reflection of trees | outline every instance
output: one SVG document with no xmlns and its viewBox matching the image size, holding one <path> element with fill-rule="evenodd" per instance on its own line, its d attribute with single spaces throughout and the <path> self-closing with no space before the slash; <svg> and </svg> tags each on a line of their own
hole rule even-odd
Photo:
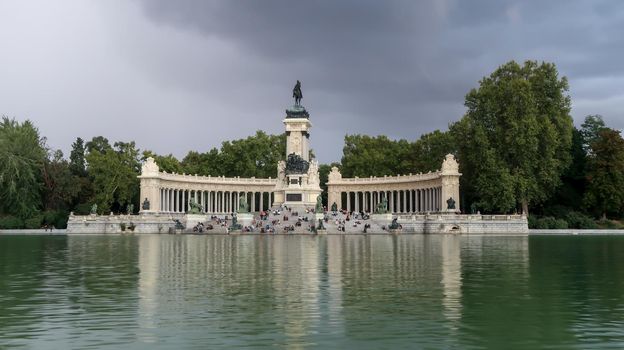
<svg viewBox="0 0 624 350">
<path fill-rule="evenodd" d="M 40 305 L 45 304 L 48 297 L 45 287 L 53 277 L 55 267 L 49 264 L 54 263 L 63 264 L 62 253 L 65 249 L 66 243 L 66 237 L 48 237 L 0 236 L 0 343 L 7 343 L 2 340 L 3 336 L 11 337 L 14 333 L 20 334 L 25 337 L 30 337 L 41 319 Z"/>
<path fill-rule="evenodd" d="M 464 341 L 477 343 L 488 348 L 543 348 L 547 347 L 570 348 L 582 344 L 621 341 L 621 329 L 624 319 L 621 312 L 624 302 L 622 292 L 624 286 L 624 241 L 619 237 L 482 237 L 476 245 L 474 237 L 470 239 L 472 245 L 464 247 L 462 255 L 463 287 L 463 314 L 462 323 L 471 325 L 471 330 L 466 330 Z"/>
</svg>

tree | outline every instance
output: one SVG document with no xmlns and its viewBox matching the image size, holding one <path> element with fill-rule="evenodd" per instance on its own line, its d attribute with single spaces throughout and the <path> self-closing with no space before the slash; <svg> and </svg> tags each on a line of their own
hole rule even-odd
<svg viewBox="0 0 624 350">
<path fill-rule="evenodd" d="M 566 77 L 559 78 L 555 64 L 527 61 L 521 66 L 512 60 L 501 66 L 488 77 L 482 79 L 478 88 L 472 90 L 467 94 L 465 104 L 468 110 L 462 119 L 451 127 L 458 147 L 458 154 L 463 173 L 467 180 L 462 182 L 477 202 L 485 208 L 507 212 L 520 205 L 523 212 L 528 214 L 529 206 L 540 203 L 547 199 L 561 183 L 560 177 L 570 163 L 571 157 L 570 152 L 573 124 L 570 115 L 570 99 L 567 94 L 568 86 Z"/>
<path fill-rule="evenodd" d="M 25 219 L 37 212 L 41 205 L 42 174 L 41 172 L 46 155 L 44 139 L 40 137 L 38 129 L 28 120 L 21 123 L 3 116 L 0 126 L 0 211 L 4 213 L 13 214 Z"/>
<path fill-rule="evenodd" d="M 597 138 L 590 144 L 591 150 L 591 154 L 588 160 L 588 174 L 587 176 L 588 186 L 584 202 L 587 207 L 601 214 L 602 218 L 606 219 L 608 213 L 620 213 L 624 207 L 624 140 L 618 131 L 608 128 L 602 128 L 598 131 Z"/>
<path fill-rule="evenodd" d="M 47 210 L 67 210 L 77 198 L 80 193 L 80 185 L 76 185 L 78 175 L 73 175 L 70 169 L 70 164 L 63 157 L 62 151 L 58 150 L 49 153 L 45 160 L 43 168 L 44 196 L 43 207 Z"/>
<path fill-rule="evenodd" d="M 149 150 L 145 150 L 141 159 L 143 161 L 150 157 L 154 158 L 155 162 L 159 167 L 160 171 L 171 173 L 182 173 L 182 167 L 180 163 L 177 158 L 175 158 L 171 153 L 165 156 L 161 156 L 156 154 Z"/>
<path fill-rule="evenodd" d="M 450 132 L 444 132 L 437 130 L 433 131 L 435 132 L 424 134 L 412 144 L 411 156 L 413 157 L 410 172 L 414 173 L 419 172 L 438 171 L 441 167 L 442 161 L 447 154 L 451 153 L 455 154 L 457 152 L 453 136 Z"/>
<path fill-rule="evenodd" d="M 242 139 L 223 142 L 220 150 L 215 148 L 205 153 L 190 151 L 181 163 L 183 171 L 190 174 L 236 177 L 236 176 L 265 178 L 276 177 L 277 163 L 284 158 L 286 149 L 286 134 L 276 135 L 270 135 L 258 130 L 255 135 Z"/>
<path fill-rule="evenodd" d="M 606 128 L 604 121 L 601 115 L 588 115 L 584 120 L 581 126 L 580 133 L 582 137 L 583 147 L 587 153 L 591 153 L 591 145 L 598 140 L 600 131 Z"/>
<path fill-rule="evenodd" d="M 70 155 L 70 161 L 69 166 L 72 174 L 79 176 L 86 176 L 85 150 L 84 142 L 82 138 L 78 137 L 74 143 L 72 143 L 72 149 Z"/>
<path fill-rule="evenodd" d="M 92 140 L 86 143 L 86 149 L 87 153 L 97 152 L 100 153 L 104 153 L 108 150 L 111 150 L 112 148 L 107 138 L 106 138 L 102 136 L 97 136 L 92 138 Z"/>
<path fill-rule="evenodd" d="M 375 137 L 364 135 L 346 135 L 343 150 L 343 156 L 341 161 L 342 167 L 341 173 L 345 177 L 362 177 L 404 174 L 410 172 L 411 148 L 409 142 L 405 140 L 394 141 L 383 135 Z"/>
<path fill-rule="evenodd" d="M 107 140 L 105 144 L 98 142 L 102 140 L 94 138 L 95 142 L 91 142 L 87 143 L 87 149 L 90 149 L 86 157 L 89 175 L 92 179 L 94 191 L 94 200 L 98 207 L 99 213 L 105 213 L 112 209 L 123 210 L 129 202 L 138 205 L 139 181 L 137 177 L 140 172 L 139 151 L 135 146 L 135 142 L 118 142 L 114 144 L 114 148 L 104 146 L 109 143 Z M 89 147 L 89 145 L 99 145 L 96 147 Z"/>
</svg>

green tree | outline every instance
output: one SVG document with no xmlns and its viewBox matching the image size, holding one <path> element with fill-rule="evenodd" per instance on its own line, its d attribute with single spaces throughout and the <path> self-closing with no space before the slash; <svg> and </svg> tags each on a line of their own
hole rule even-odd
<svg viewBox="0 0 624 350">
<path fill-rule="evenodd" d="M 135 142 L 118 142 L 114 144 L 114 149 L 110 147 L 89 147 L 90 144 L 94 145 L 95 143 L 89 142 L 86 149 L 90 149 L 86 157 L 88 168 L 88 172 L 93 182 L 94 194 L 93 200 L 97 203 L 99 213 L 105 213 L 111 210 L 123 210 L 129 202 L 138 205 L 139 181 L 137 177 L 140 172 L 139 151 L 135 146 Z"/>
<path fill-rule="evenodd" d="M 171 154 L 165 156 L 161 156 L 154 153 L 151 151 L 147 150 L 143 151 L 143 155 L 141 160 L 145 161 L 148 157 L 152 157 L 156 163 L 159 167 L 160 171 L 164 171 L 170 173 L 183 173 L 182 166 L 179 160 Z"/>
<path fill-rule="evenodd" d="M 112 150 L 112 148 L 107 138 L 106 138 L 102 136 L 97 136 L 92 138 L 92 140 L 86 143 L 86 152 L 89 153 L 96 152 L 100 153 L 104 153 L 108 150 Z"/>
<path fill-rule="evenodd" d="M 46 155 L 44 139 L 40 137 L 38 129 L 28 120 L 21 123 L 3 116 L 0 126 L 0 212 L 16 215 L 24 219 L 36 213 L 41 206 L 42 172 L 41 172 Z"/>
<path fill-rule="evenodd" d="M 584 120 L 581 126 L 580 133 L 582 137 L 583 145 L 586 153 L 590 153 L 591 149 L 591 145 L 598 140 L 600 131 L 606 128 L 604 121 L 601 115 L 588 115 Z"/>
<path fill-rule="evenodd" d="M 588 176 L 587 174 L 588 185 L 584 202 L 586 206 L 598 213 L 605 219 L 609 213 L 620 213 L 624 207 L 624 140 L 618 131 L 607 128 L 602 128 L 598 133 L 597 138 L 590 144 L 591 150 L 591 154 L 588 160 Z"/>
<path fill-rule="evenodd" d="M 468 110 L 460 122 L 454 124 L 451 128 L 458 146 L 458 156 L 465 178 L 462 183 L 476 202 L 483 208 L 508 212 L 518 205 L 528 214 L 529 206 L 541 203 L 548 198 L 561 183 L 560 177 L 570 163 L 573 124 L 570 115 L 570 99 L 567 94 L 568 86 L 566 77 L 559 78 L 555 64 L 528 61 L 521 65 L 512 61 L 501 66 L 488 77 L 482 79 L 478 88 L 472 90 L 467 94 L 465 104 Z"/>
<path fill-rule="evenodd" d="M 182 168 L 185 173 L 193 174 L 232 177 L 236 176 L 266 178 L 276 176 L 277 166 L 278 161 L 284 159 L 286 147 L 286 134 L 276 135 L 270 135 L 258 130 L 255 135 L 242 139 L 223 142 L 220 150 L 215 148 L 205 153 L 190 151 L 181 163 Z"/>
<path fill-rule="evenodd" d="M 343 150 L 343 156 L 341 161 L 342 167 L 341 171 L 344 177 L 361 177 L 374 176 L 393 175 L 409 173 L 411 169 L 411 157 L 410 153 L 411 149 L 409 142 L 405 140 L 394 141 L 383 135 L 375 137 L 364 135 L 346 135 Z"/>
<path fill-rule="evenodd" d="M 435 132 L 424 134 L 412 144 L 411 156 L 413 157 L 410 172 L 414 173 L 419 172 L 438 171 L 441 167 L 442 161 L 447 154 L 451 153 L 455 154 L 457 151 L 453 136 L 450 132 L 444 132 L 437 130 L 433 131 Z"/>
<path fill-rule="evenodd" d="M 78 176 L 72 174 L 70 163 L 64 159 L 62 151 L 58 150 L 54 152 L 50 152 L 44 163 L 43 169 L 44 195 L 44 200 L 43 205 L 46 210 L 67 210 L 74 202 L 80 193 L 80 186 L 76 186 Z"/>
<path fill-rule="evenodd" d="M 70 155 L 70 161 L 69 166 L 72 174 L 79 176 L 86 176 L 85 150 L 84 142 L 82 138 L 78 137 L 74 143 L 72 143 L 72 149 Z"/>
</svg>

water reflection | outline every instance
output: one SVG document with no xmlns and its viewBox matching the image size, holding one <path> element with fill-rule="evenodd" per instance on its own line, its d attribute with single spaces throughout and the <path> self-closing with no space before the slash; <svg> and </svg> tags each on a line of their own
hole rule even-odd
<svg viewBox="0 0 624 350">
<path fill-rule="evenodd" d="M 285 236 L 197 236 L 141 235 L 134 236 L 0 237 L 0 346 L 67 348 L 234 348 L 255 347 L 296 349 L 313 348 L 541 348 L 591 348 L 622 347 L 624 330 L 624 237 L 552 238 L 411 235 L 407 236 L 335 236 L 319 237 Z"/>
</svg>

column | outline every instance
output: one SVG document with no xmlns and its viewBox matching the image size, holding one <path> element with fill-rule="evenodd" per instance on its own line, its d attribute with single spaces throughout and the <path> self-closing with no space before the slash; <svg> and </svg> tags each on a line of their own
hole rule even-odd
<svg viewBox="0 0 624 350">
<path fill-rule="evenodd" d="M 263 202 L 264 192 L 260 192 L 259 195 L 260 193 L 259 209 L 259 211 L 263 211 Z"/>
<path fill-rule="evenodd" d="M 346 209 L 349 213 L 351 211 L 350 204 L 350 192 L 348 191 L 345 193 L 347 194 L 346 198 L 347 200 L 347 204 Z"/>
<path fill-rule="evenodd" d="M 250 209 L 251 207 L 251 212 L 255 212 L 256 207 L 255 206 L 255 197 L 256 199 L 255 195 L 256 191 L 252 192 L 251 199 L 251 204 Z"/>
<path fill-rule="evenodd" d="M 389 196 L 389 208 L 391 213 L 394 213 L 394 191 L 390 191 Z"/>
<path fill-rule="evenodd" d="M 408 201 L 408 190 L 403 190 L 403 197 L 404 195 L 403 202 L 403 211 L 404 213 L 408 213 L 409 212 L 408 207 L 409 202 Z"/>
</svg>

